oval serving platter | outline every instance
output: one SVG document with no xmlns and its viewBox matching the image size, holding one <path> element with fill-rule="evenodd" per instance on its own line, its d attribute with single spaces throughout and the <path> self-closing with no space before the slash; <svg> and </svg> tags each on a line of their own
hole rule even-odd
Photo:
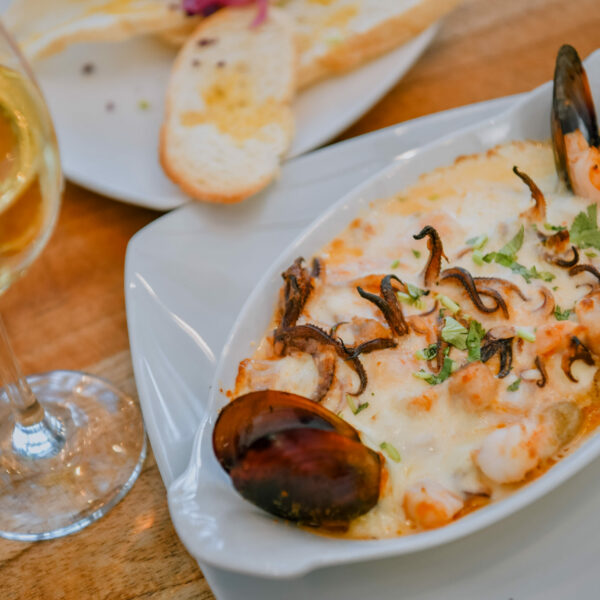
<svg viewBox="0 0 600 600">
<path fill-rule="evenodd" d="M 242 309 L 226 344 L 213 382 L 207 415 L 198 430 L 188 468 L 169 488 L 169 505 L 173 521 L 179 535 L 190 552 L 199 560 L 221 568 L 258 576 L 276 578 L 295 577 L 321 567 L 412 553 L 453 541 L 490 525 L 535 501 L 574 475 L 600 455 L 600 435 L 593 435 L 574 452 L 562 460 L 541 477 L 503 500 L 481 509 L 447 526 L 423 533 L 383 540 L 351 540 L 317 535 L 276 519 L 243 500 L 234 490 L 229 479 L 218 464 L 212 452 L 211 433 L 218 411 L 228 400 L 220 390 L 232 387 L 240 361 L 253 353 L 252 343 L 261 338 L 271 321 L 273 309 L 281 283 L 280 273 L 299 255 L 310 256 L 345 228 L 356 215 L 372 201 L 392 195 L 415 181 L 419 175 L 453 162 L 457 156 L 481 152 L 501 143 L 521 139 L 543 140 L 550 138 L 550 112 L 552 85 L 550 81 L 529 94 L 506 112 L 418 149 L 402 154 L 389 166 L 340 200 L 318 219 L 278 257 L 259 282 Z M 595 98 L 600 97 L 600 50 L 584 61 Z"/>
</svg>

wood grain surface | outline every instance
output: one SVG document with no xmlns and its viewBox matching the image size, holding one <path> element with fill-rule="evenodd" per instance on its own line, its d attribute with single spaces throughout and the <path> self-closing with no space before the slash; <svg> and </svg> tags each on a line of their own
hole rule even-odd
<svg viewBox="0 0 600 600">
<path fill-rule="evenodd" d="M 58 368 L 91 370 L 112 380 L 116 385 L 135 396 L 135 386 L 130 361 L 123 290 L 123 274 L 126 246 L 132 235 L 161 214 L 118 203 L 72 185 L 67 185 L 60 221 L 51 242 L 29 272 L 0 299 L 0 308 L 25 372 L 34 372 Z M 556 51 L 563 42 L 573 43 L 584 57 L 600 45 L 600 15 L 598 0 L 468 0 L 444 22 L 438 37 L 404 79 L 380 103 L 340 137 L 343 139 L 430 113 L 496 97 L 526 91 L 551 78 Z M 213 596 L 201 572 L 177 538 L 168 515 L 165 489 L 151 455 L 137 483 L 127 497 L 106 517 L 76 535 L 53 541 L 29 544 L 0 540 L 0 596 L 1 600 L 116 599 L 209 599 Z"/>
</svg>

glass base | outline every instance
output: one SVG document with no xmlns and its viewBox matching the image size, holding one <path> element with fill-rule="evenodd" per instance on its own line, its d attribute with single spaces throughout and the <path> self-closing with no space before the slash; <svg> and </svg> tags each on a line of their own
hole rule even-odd
<svg viewBox="0 0 600 600">
<path fill-rule="evenodd" d="M 140 410 L 136 403 L 107 382 L 95 376 L 71 371 L 55 371 L 45 374 L 29 376 L 26 380 L 45 412 L 43 421 L 31 423 L 25 422 L 16 426 L 5 392 L 0 391 L 0 537 L 16 540 L 31 541 L 56 538 L 76 532 L 102 517 L 125 496 L 139 475 L 146 455 L 146 439 Z"/>
</svg>

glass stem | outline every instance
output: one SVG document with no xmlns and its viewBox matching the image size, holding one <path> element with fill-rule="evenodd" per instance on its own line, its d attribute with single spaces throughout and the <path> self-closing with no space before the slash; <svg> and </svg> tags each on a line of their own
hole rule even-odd
<svg viewBox="0 0 600 600">
<path fill-rule="evenodd" d="M 44 412 L 22 374 L 11 346 L 3 320 L 0 314 L 0 377 L 13 412 L 16 423 L 26 427 L 41 422 L 44 417 Z"/>
</svg>

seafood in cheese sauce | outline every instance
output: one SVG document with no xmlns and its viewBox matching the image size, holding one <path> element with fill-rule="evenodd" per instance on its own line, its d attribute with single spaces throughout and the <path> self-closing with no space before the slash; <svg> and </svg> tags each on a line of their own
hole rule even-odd
<svg viewBox="0 0 600 600">
<path fill-rule="evenodd" d="M 353 538 L 386 538 L 443 526 L 487 504 L 502 499 L 536 477 L 580 443 L 600 422 L 596 368 L 600 347 L 600 239 L 594 201 L 571 193 L 557 176 L 551 143 L 517 141 L 499 146 L 482 154 L 458 158 L 453 165 L 435 170 L 395 196 L 375 202 L 309 261 L 297 260 L 286 272 L 273 322 L 253 355 L 240 364 L 232 396 L 239 398 L 224 410 L 214 429 L 215 451 L 225 470 L 238 469 L 236 488 L 247 498 L 273 513 L 308 524 L 341 531 Z M 253 419 L 251 460 L 239 449 L 235 461 L 225 457 L 250 434 L 238 409 L 237 435 L 219 421 L 235 422 L 235 404 L 262 392 L 270 398 L 268 409 Z M 289 493 L 295 484 L 280 474 L 291 469 L 298 477 L 321 478 L 322 489 L 304 495 L 320 500 L 301 516 Z M 306 399 L 329 415 L 316 442 L 285 437 L 291 426 L 306 428 Z M 280 394 L 288 411 L 293 394 L 300 397 L 292 419 L 274 418 Z M 340 464 L 322 466 L 313 449 L 318 448 Z M 340 446 L 349 445 L 348 462 L 338 456 Z M 302 459 L 302 443 L 310 444 L 310 458 Z M 283 469 L 279 456 L 298 458 Z M 259 482 L 260 500 L 249 483 Z M 343 481 L 335 480 L 335 469 L 344 471 Z M 277 480 L 270 479 L 265 473 L 278 471 Z"/>
</svg>

